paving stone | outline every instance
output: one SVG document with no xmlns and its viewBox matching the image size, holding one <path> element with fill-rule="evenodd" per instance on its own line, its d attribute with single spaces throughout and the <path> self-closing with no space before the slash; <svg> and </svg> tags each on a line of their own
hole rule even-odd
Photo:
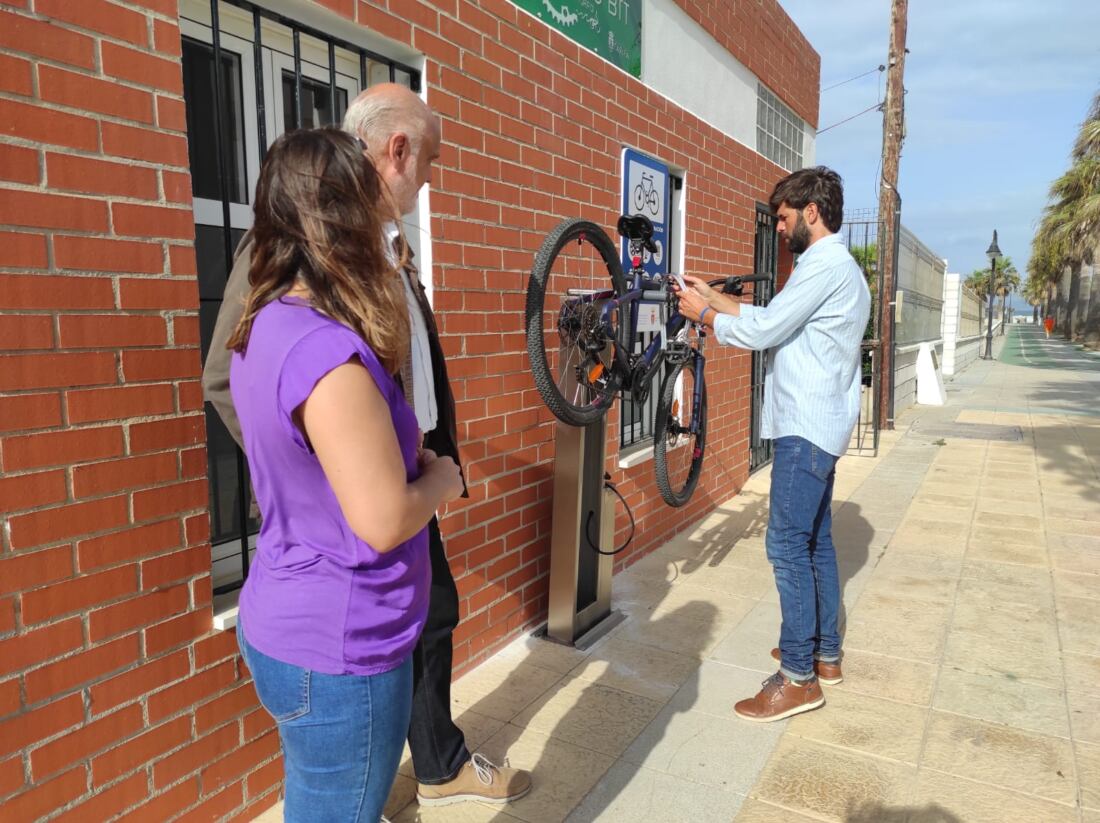
<svg viewBox="0 0 1100 823">
<path fill-rule="evenodd" d="M 989 721 L 1010 725 L 1048 735 L 1063 737 L 1069 737 L 1069 727 L 1065 711 L 1066 701 L 1064 692 L 1023 682 L 1008 676 L 994 676 L 974 674 L 945 666 L 941 671 L 933 704 L 934 708 Z"/>
<path fill-rule="evenodd" d="M 932 823 L 1026 823 L 1072 823 L 1077 820 L 1076 811 L 1072 808 L 1004 789 L 967 780 L 928 769 L 921 769 L 912 800 L 913 814 L 908 820 Z M 923 817 L 916 816 L 916 810 L 922 810 Z"/>
<path fill-rule="evenodd" d="M 620 762 L 607 771 L 599 782 L 567 819 L 569 823 L 588 823 L 592 821 L 618 821 L 650 819 L 680 823 L 697 823 L 701 820 L 732 821 L 745 800 L 742 795 L 700 784 L 696 781 L 685 779 L 639 767 L 626 762 Z"/>
<path fill-rule="evenodd" d="M 925 719 L 927 712 L 925 708 L 827 688 L 826 706 L 822 709 L 795 716 L 789 720 L 789 733 L 819 742 L 916 765 L 921 746 Z"/>
</svg>

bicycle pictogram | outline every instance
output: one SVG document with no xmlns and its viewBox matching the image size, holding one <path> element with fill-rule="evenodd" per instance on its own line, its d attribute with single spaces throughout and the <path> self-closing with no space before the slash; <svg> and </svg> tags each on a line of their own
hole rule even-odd
<svg viewBox="0 0 1100 823">
<path fill-rule="evenodd" d="M 659 194 L 654 185 L 653 175 L 642 172 L 641 180 L 635 187 L 633 193 L 635 210 L 641 213 L 647 205 L 652 215 L 656 216 L 660 210 Z"/>
</svg>

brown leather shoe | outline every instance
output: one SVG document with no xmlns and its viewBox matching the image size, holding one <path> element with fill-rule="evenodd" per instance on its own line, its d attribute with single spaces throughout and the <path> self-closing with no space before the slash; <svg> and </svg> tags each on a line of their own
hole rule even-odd
<svg viewBox="0 0 1100 823">
<path fill-rule="evenodd" d="M 468 801 L 475 801 L 491 804 L 503 804 L 511 802 L 527 794 L 531 788 L 531 777 L 529 772 L 517 769 L 497 766 L 479 753 L 474 753 L 452 780 L 441 784 L 418 784 L 417 800 L 421 806 L 441 806 Z"/>
<path fill-rule="evenodd" d="M 816 678 L 800 685 L 789 679 L 781 673 L 777 673 L 763 682 L 763 688 L 755 697 L 739 701 L 734 707 L 735 714 L 744 719 L 756 722 L 768 722 L 775 721 L 817 708 L 825 704 L 825 700 L 819 684 Z"/>
<path fill-rule="evenodd" d="M 842 682 L 843 678 L 840 661 L 831 662 L 816 660 L 814 662 L 814 673 L 822 684 L 827 685 L 835 685 Z M 781 662 L 781 654 L 778 648 L 771 649 L 771 655 L 774 660 Z"/>
</svg>

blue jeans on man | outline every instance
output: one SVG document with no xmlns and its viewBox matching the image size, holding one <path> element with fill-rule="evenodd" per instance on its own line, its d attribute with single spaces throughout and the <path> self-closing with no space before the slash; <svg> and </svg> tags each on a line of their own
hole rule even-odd
<svg viewBox="0 0 1100 823">
<path fill-rule="evenodd" d="M 779 644 L 781 659 L 780 672 L 792 681 L 807 681 L 814 677 L 814 659 L 833 663 L 840 658 L 840 639 L 838 625 L 840 590 L 835 548 L 831 533 L 831 504 L 837 458 L 802 437 L 787 436 L 775 439 L 771 477 L 770 510 L 766 541 L 767 556 L 772 565 L 780 598 L 782 622 Z"/>
</svg>

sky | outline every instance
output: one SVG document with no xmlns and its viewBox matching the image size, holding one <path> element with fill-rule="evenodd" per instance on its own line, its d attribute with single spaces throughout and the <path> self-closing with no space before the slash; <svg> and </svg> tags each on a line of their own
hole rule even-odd
<svg viewBox="0 0 1100 823">
<path fill-rule="evenodd" d="M 1000 247 L 1025 275 L 1031 240 L 1052 182 L 1068 168 L 1070 149 L 1094 95 L 1100 88 L 1100 3 L 1093 0 L 910 0 L 905 70 L 906 130 L 899 171 L 903 223 L 932 251 L 948 260 L 948 270 L 966 274 L 989 265 L 985 254 L 996 228 Z M 843 4 L 816 0 L 778 0 L 821 57 L 821 89 L 884 65 L 889 46 L 890 0 L 844 0 Z M 882 139 L 882 115 L 873 111 L 817 136 L 816 162 L 836 169 L 845 181 L 845 209 L 876 208 Z M 818 130 L 822 130 L 883 100 L 886 74 L 876 72 L 822 93 Z"/>
</svg>

